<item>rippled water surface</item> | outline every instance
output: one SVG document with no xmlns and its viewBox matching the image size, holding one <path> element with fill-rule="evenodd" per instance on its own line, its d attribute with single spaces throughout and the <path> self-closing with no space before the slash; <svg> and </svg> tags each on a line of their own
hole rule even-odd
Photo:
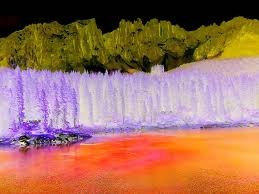
<svg viewBox="0 0 259 194">
<path fill-rule="evenodd" d="M 148 132 L 129 134 L 122 134 L 98 136 L 80 144 L 70 146 L 22 150 L 11 149 L 6 147 L 0 148 L 0 191 L 6 193 L 105 193 L 254 193 L 259 192 L 259 129 L 217 129 L 215 130 L 203 130 L 185 131 L 181 130 L 171 131 Z"/>
</svg>

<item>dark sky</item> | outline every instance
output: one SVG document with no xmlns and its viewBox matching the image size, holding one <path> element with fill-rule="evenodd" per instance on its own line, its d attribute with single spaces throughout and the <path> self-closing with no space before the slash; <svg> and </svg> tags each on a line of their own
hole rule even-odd
<svg viewBox="0 0 259 194">
<path fill-rule="evenodd" d="M 118 27 L 119 21 L 122 19 L 126 19 L 132 21 L 140 17 L 144 23 L 145 22 L 153 18 L 156 18 L 162 20 L 168 20 L 172 22 L 172 24 L 177 24 L 184 28 L 188 30 L 193 30 L 197 28 L 202 25 L 208 25 L 214 23 L 220 24 L 223 21 L 227 21 L 231 19 L 236 16 L 240 15 L 252 19 L 259 19 L 259 11 L 258 15 L 248 14 L 237 14 L 211 15 L 207 14 L 194 15 L 196 14 L 191 15 L 167 14 L 155 14 L 155 13 L 143 15 L 140 14 L 136 15 L 133 14 L 129 15 L 124 14 L 97 16 L 93 14 L 92 15 L 70 16 L 0 16 L 0 37 L 6 36 L 12 32 L 24 28 L 27 24 L 57 21 L 62 24 L 66 24 L 74 21 L 79 19 L 83 19 L 96 18 L 97 24 L 100 29 L 104 32 L 108 32 Z"/>
<path fill-rule="evenodd" d="M 166 20 L 171 21 L 172 24 L 177 24 L 186 29 L 187 30 L 193 30 L 203 25 L 208 25 L 214 23 L 220 24 L 223 21 L 227 21 L 237 16 L 243 16 L 252 19 L 259 19 L 259 8 L 256 0 L 247 0 L 243 1 L 235 0 L 153 0 L 83 0 L 78 2 L 78 0 L 68 1 L 57 0 L 48 2 L 48 0 L 40 1 L 24 1 L 4 1 L 16 6 L 2 6 L 3 8 L 0 13 L 14 13 L 18 15 L 29 14 L 26 16 L 0 16 L 0 37 L 6 36 L 12 32 L 24 28 L 27 24 L 57 21 L 62 24 L 66 24 L 79 19 L 83 19 L 96 18 L 98 27 L 104 32 L 108 32 L 118 27 L 119 22 L 121 19 L 134 20 L 140 17 L 144 23 L 152 18 L 156 18 L 160 20 Z"/>
</svg>

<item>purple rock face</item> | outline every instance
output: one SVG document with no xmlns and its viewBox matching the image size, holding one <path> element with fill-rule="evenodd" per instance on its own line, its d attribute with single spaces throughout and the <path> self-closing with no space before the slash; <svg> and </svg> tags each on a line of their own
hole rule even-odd
<svg viewBox="0 0 259 194">
<path fill-rule="evenodd" d="M 13 134 L 22 134 L 29 131 L 36 133 L 46 133 L 50 134 L 59 129 L 71 131 L 91 131 L 106 130 L 124 128 L 151 128 L 156 127 L 160 128 L 175 127 L 196 127 L 212 125 L 232 125 L 254 123 L 259 123 L 259 58 L 243 58 L 245 59 L 221 60 L 216 61 L 212 60 L 189 64 L 169 72 L 163 72 L 163 67 L 159 66 L 154 67 L 152 73 L 148 74 L 140 72 L 132 75 L 116 72 L 112 74 L 89 74 L 69 73 L 28 70 L 22 71 L 18 68 L 14 70 L 6 69 L 0 69 L 0 136 L 7 136 Z"/>
</svg>

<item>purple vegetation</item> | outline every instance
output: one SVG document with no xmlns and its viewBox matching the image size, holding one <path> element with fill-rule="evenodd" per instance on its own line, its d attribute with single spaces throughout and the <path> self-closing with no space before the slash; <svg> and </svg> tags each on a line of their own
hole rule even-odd
<svg viewBox="0 0 259 194">
<path fill-rule="evenodd" d="M 18 69 L 17 78 L 17 88 L 16 86 L 17 92 L 17 101 L 19 114 L 18 115 L 19 121 L 20 123 L 23 122 L 24 118 L 25 118 L 24 109 L 24 104 L 23 89 L 23 83 L 21 75 L 21 73 L 20 69 Z"/>
<path fill-rule="evenodd" d="M 222 60 L 217 61 L 209 60 L 191 64 L 176 69 L 170 72 L 163 72 L 163 66 L 155 66 L 151 74 L 140 72 L 132 75 L 116 72 L 109 74 L 68 73 L 30 70 L 22 71 L 18 68 L 14 70 L 0 69 L 0 136 L 6 136 L 16 134 L 22 134 L 29 131 L 36 134 L 54 134 L 57 130 L 61 130 L 91 133 L 110 131 L 124 129 L 186 127 L 194 128 L 208 126 L 230 126 L 255 124 L 259 123 L 259 86 L 259 58 L 243 58 L 245 59 Z"/>
</svg>

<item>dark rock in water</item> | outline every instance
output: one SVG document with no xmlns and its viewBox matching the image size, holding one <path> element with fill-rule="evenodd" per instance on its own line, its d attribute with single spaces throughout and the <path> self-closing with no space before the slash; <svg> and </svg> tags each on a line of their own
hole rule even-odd
<svg viewBox="0 0 259 194">
<path fill-rule="evenodd" d="M 45 145 L 50 144 L 51 140 L 51 139 L 52 138 L 47 135 L 39 135 L 30 142 L 34 145 Z"/>
<path fill-rule="evenodd" d="M 92 137 L 91 135 L 87 134 L 83 134 L 67 132 L 62 132 L 64 133 L 58 133 L 54 135 L 47 134 L 31 135 L 23 135 L 18 137 L 18 138 L 11 139 L 5 140 L 7 139 L 0 139 L 0 145 L 3 144 L 9 144 L 23 148 L 24 147 L 34 146 L 35 147 L 44 146 L 66 145 L 76 143 L 87 139 Z"/>
<path fill-rule="evenodd" d="M 20 147 L 26 147 L 30 145 L 30 143 L 28 141 L 24 140 L 19 140 L 18 142 Z"/>
<path fill-rule="evenodd" d="M 23 136 L 25 135 L 18 137 L 20 138 L 10 140 L 10 144 L 13 145 L 20 147 L 25 147 L 30 145 L 29 140 L 30 138 L 27 136 Z"/>
<path fill-rule="evenodd" d="M 80 139 L 79 135 L 75 134 L 66 134 L 62 133 L 57 135 L 59 136 L 56 138 L 61 138 L 59 139 L 63 142 L 69 143 L 78 141 Z"/>
<path fill-rule="evenodd" d="M 30 139 L 31 138 L 25 135 L 23 135 L 19 137 L 19 141 L 26 141 Z"/>
<path fill-rule="evenodd" d="M 55 139 L 51 140 L 51 144 L 54 145 L 58 145 L 65 144 L 65 142 L 61 139 L 63 138 L 57 137 Z"/>
<path fill-rule="evenodd" d="M 201 129 L 205 129 L 212 128 L 216 127 L 216 125 L 204 125 L 199 128 Z"/>
</svg>

